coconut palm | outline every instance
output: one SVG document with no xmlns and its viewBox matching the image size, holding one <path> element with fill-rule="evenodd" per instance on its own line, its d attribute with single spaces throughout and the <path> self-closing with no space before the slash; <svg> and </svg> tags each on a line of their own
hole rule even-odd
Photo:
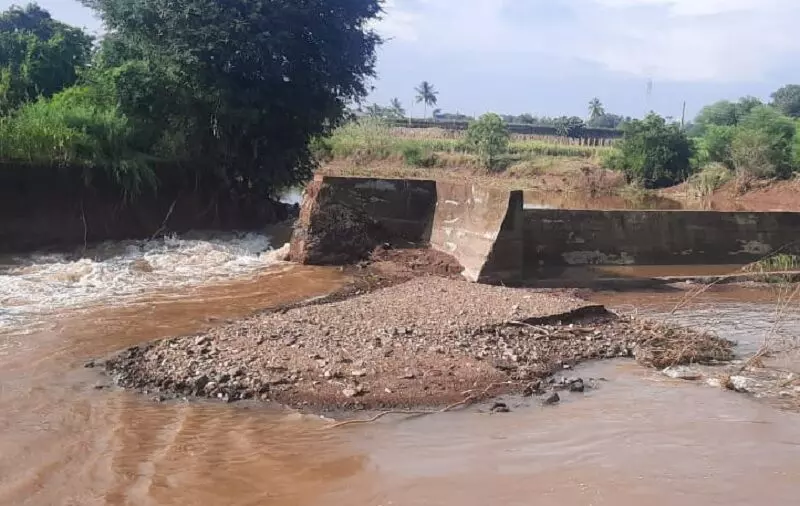
<svg viewBox="0 0 800 506">
<path fill-rule="evenodd" d="M 406 112 L 402 105 L 402 104 L 398 98 L 393 98 L 390 103 L 390 108 L 397 117 L 401 118 L 405 117 Z"/>
<path fill-rule="evenodd" d="M 599 98 L 595 97 L 589 103 L 589 108 L 590 120 L 594 120 L 605 115 L 605 110 L 602 103 Z"/>
<path fill-rule="evenodd" d="M 426 81 L 424 81 L 414 90 L 417 92 L 416 103 L 424 103 L 424 117 L 427 117 L 427 110 L 428 106 L 436 106 L 438 99 L 438 92 L 434 89 L 433 85 Z"/>
</svg>

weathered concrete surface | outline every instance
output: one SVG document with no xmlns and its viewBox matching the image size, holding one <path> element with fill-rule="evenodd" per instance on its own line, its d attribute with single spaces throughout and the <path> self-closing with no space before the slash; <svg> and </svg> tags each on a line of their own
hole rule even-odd
<svg viewBox="0 0 800 506">
<path fill-rule="evenodd" d="M 358 261 L 383 242 L 425 244 L 451 255 L 465 268 L 464 276 L 471 281 L 514 284 L 538 275 L 546 269 L 590 265 L 632 265 L 747 264 L 776 251 L 800 254 L 800 213 L 705 212 L 701 211 L 630 211 L 523 209 L 523 192 L 483 188 L 472 185 L 428 181 L 319 177 L 309 185 L 292 242 L 291 256 L 294 261 L 315 264 L 343 264 Z"/>
<path fill-rule="evenodd" d="M 620 211 L 584 210 L 524 210 L 525 261 L 526 271 L 530 272 L 540 267 L 580 265 L 676 265 L 699 264 L 746 264 L 757 260 L 781 248 L 788 252 L 797 252 L 799 244 L 791 244 L 800 239 L 800 213 L 711 212 L 701 211 Z"/>
<path fill-rule="evenodd" d="M 431 247 L 449 254 L 456 258 L 464 268 L 464 277 L 471 281 L 492 282 L 508 281 L 518 277 L 522 269 L 523 251 L 522 192 L 482 188 L 472 185 L 438 182 L 437 187 L 437 201 L 430 241 Z"/>
<path fill-rule="evenodd" d="M 436 202 L 436 185 L 433 181 L 395 180 L 319 176 L 307 186 L 298 220 L 291 243 L 290 258 L 299 263 L 319 265 L 343 265 L 363 259 L 378 245 L 384 242 L 404 241 L 412 243 L 427 243 Z"/>
<path fill-rule="evenodd" d="M 181 192 L 168 187 L 160 188 L 158 194 L 144 193 L 132 201 L 124 202 L 117 191 L 61 191 L 59 187 L 27 188 L 4 187 L 0 184 L 0 254 L 27 252 L 39 249 L 68 249 L 102 241 L 151 238 L 154 234 L 184 233 L 193 230 L 261 230 L 267 225 L 289 219 L 288 206 L 267 200 L 254 199 L 249 201 L 231 199 L 227 192 L 199 193 Z"/>
<path fill-rule="evenodd" d="M 522 193 L 480 188 L 474 186 L 421 180 L 391 180 L 319 176 L 307 187 L 298 222 L 292 240 L 290 257 L 293 261 L 309 264 L 338 265 L 355 262 L 367 256 L 378 244 L 404 242 L 429 245 L 436 250 L 450 254 L 465 268 L 464 275 L 468 280 L 490 282 L 509 282 L 520 277 L 523 256 Z"/>
</svg>

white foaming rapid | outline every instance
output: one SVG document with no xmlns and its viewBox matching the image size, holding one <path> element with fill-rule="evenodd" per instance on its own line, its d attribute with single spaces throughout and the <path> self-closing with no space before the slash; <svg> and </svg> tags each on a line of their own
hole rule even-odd
<svg viewBox="0 0 800 506">
<path fill-rule="evenodd" d="M 210 284 L 253 277 L 265 268 L 282 262 L 286 255 L 286 247 L 277 250 L 271 249 L 270 238 L 263 234 L 209 234 L 180 238 L 173 236 L 155 240 L 107 242 L 79 254 L 34 254 L 16 257 L 4 265 L 0 262 L 0 331 L 21 330 L 39 315 L 48 314 L 64 309 L 85 307 L 99 303 L 114 304 L 131 301 L 143 295 L 163 290 Z"/>
</svg>

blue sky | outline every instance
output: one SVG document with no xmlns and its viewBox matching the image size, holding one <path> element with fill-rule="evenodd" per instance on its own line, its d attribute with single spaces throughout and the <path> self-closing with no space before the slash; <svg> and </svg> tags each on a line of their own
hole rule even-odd
<svg viewBox="0 0 800 506">
<path fill-rule="evenodd" d="M 384 104 L 396 96 L 418 116 L 423 112 L 421 106 L 412 107 L 414 86 L 424 79 L 433 83 L 440 93 L 439 107 L 447 111 L 477 114 L 488 111 L 545 115 L 585 115 L 587 101 L 597 95 L 611 112 L 638 116 L 651 109 L 665 115 L 679 116 L 684 99 L 690 116 L 705 104 L 724 98 L 734 99 L 747 94 L 765 98 L 784 83 L 800 83 L 800 37 L 796 31 L 800 15 L 800 0 L 385 0 L 385 16 L 375 27 L 389 40 L 379 51 L 378 73 L 371 99 Z M 100 33 L 102 25 L 75 0 L 38 0 L 59 19 Z M 21 1 L 0 0 L 2 9 Z M 647 81 L 653 80 L 653 94 L 647 98 Z"/>
</svg>

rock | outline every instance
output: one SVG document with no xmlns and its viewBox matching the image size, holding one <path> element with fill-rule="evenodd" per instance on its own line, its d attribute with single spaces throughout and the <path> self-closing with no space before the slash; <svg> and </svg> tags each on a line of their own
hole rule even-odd
<svg viewBox="0 0 800 506">
<path fill-rule="evenodd" d="M 499 402 L 495 402 L 490 411 L 494 413 L 506 413 L 510 412 L 510 410 L 505 403 Z"/>
<path fill-rule="evenodd" d="M 522 393 L 523 397 L 529 397 L 536 393 L 541 392 L 541 381 L 534 381 L 526 386 Z"/>
<path fill-rule="evenodd" d="M 93 368 L 97 365 L 96 364 L 94 360 L 87 361 L 84 365 L 85 368 Z"/>
<path fill-rule="evenodd" d="M 575 393 L 583 393 L 585 390 L 585 385 L 582 379 L 581 380 L 580 378 L 575 381 L 571 382 L 569 387 L 569 391 Z"/>
<path fill-rule="evenodd" d="M 412 372 L 409 371 L 402 375 L 400 378 L 401 379 L 411 380 L 416 378 L 416 374 Z"/>
<path fill-rule="evenodd" d="M 367 371 L 362 369 L 363 370 L 355 370 L 351 372 L 351 375 L 354 377 L 361 378 L 359 377 L 364 377 L 367 375 Z"/>
<path fill-rule="evenodd" d="M 209 380 L 208 376 L 204 375 L 203 375 L 196 379 L 194 385 L 197 392 L 203 391 L 210 380 Z"/>
<path fill-rule="evenodd" d="M 747 393 L 751 391 L 755 386 L 755 381 L 750 378 L 742 376 L 731 376 L 729 380 L 729 385 L 737 392 L 743 393 Z"/>
<path fill-rule="evenodd" d="M 543 404 L 546 405 L 552 405 L 556 404 L 560 402 L 560 397 L 557 392 L 553 392 L 547 397 L 543 400 Z"/>
<path fill-rule="evenodd" d="M 706 384 L 711 387 L 717 388 L 721 388 L 723 385 L 722 386 L 722 381 L 718 378 L 707 378 L 706 380 Z"/>
<path fill-rule="evenodd" d="M 677 366 L 673 367 L 668 367 L 661 372 L 666 376 L 673 379 L 679 379 L 689 381 L 693 381 L 701 379 L 703 376 L 702 372 L 695 368 L 687 366 Z"/>
<path fill-rule="evenodd" d="M 359 392 L 355 389 L 351 388 L 347 388 L 342 391 L 342 394 L 347 398 L 352 398 L 359 394 Z"/>
</svg>

